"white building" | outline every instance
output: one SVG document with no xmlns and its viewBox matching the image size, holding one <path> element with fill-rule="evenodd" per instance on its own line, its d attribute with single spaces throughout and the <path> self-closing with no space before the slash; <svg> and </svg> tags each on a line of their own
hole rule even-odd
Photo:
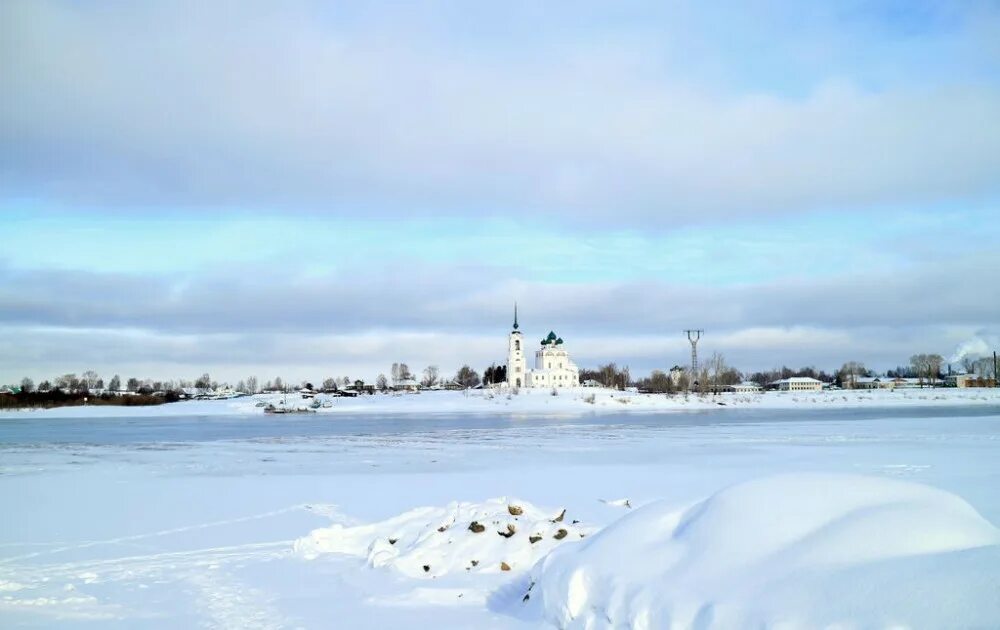
<svg viewBox="0 0 1000 630">
<path fill-rule="evenodd" d="M 552 331 L 540 342 L 540 348 L 535 352 L 534 369 L 528 369 L 523 336 L 519 329 L 516 306 L 515 307 L 513 330 L 509 336 L 507 370 L 507 382 L 510 387 L 541 388 L 562 388 L 579 386 L 579 369 L 571 360 L 562 340 Z"/>
<path fill-rule="evenodd" d="M 783 379 L 770 383 L 770 387 L 783 391 L 821 391 L 823 387 L 822 381 L 809 377 L 792 377 Z"/>
<path fill-rule="evenodd" d="M 762 391 L 762 389 L 760 385 L 754 382 L 742 382 L 738 384 L 727 386 L 728 391 L 736 393 L 758 393 Z"/>
<path fill-rule="evenodd" d="M 854 381 L 853 389 L 895 389 L 896 383 L 894 379 L 887 377 L 857 377 Z"/>
</svg>

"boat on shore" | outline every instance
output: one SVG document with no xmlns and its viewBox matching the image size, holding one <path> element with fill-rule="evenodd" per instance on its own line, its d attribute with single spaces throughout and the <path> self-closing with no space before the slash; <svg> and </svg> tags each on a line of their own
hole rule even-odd
<svg viewBox="0 0 1000 630">
<path fill-rule="evenodd" d="M 299 414 L 316 413 L 315 409 L 312 409 L 304 407 L 291 408 L 282 406 L 269 405 L 264 408 L 264 414 Z"/>
</svg>

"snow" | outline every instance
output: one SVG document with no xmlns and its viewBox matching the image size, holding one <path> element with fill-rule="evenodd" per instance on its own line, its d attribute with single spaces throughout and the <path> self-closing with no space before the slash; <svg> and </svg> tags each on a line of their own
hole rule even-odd
<svg viewBox="0 0 1000 630">
<path fill-rule="evenodd" d="M 337 524 L 316 530 L 295 542 L 294 549 L 305 557 L 314 559 L 321 553 L 339 553 L 364 557 L 371 568 L 389 567 L 411 578 L 432 579 L 459 571 L 476 573 L 523 572 L 562 542 L 578 540 L 594 530 L 566 517 L 566 510 L 543 510 L 525 501 L 498 498 L 482 502 L 454 502 L 444 507 L 419 508 L 377 523 L 352 526 Z"/>
<path fill-rule="evenodd" d="M 861 392 L 720 397 L 705 400 L 629 395 L 584 389 L 578 395 L 597 393 L 594 406 L 567 392 L 500 397 L 449 392 L 334 400 L 334 408 L 310 415 L 266 416 L 251 398 L 192 402 L 147 409 L 95 408 L 7 413 L 0 421 L 0 627 L 213 628 L 431 627 L 536 628 L 609 623 L 597 609 L 626 624 L 668 614 L 677 626 L 736 627 L 995 627 L 1000 560 L 993 526 L 1000 520 L 1000 409 L 989 391 Z M 479 534 L 467 529 L 474 519 L 487 527 Z"/>
<path fill-rule="evenodd" d="M 877 626 L 887 622 L 908 627 L 985 627 L 1000 619 L 1000 532 L 958 496 L 919 484 L 855 475 L 807 474 L 772 476 L 729 487 L 684 510 L 665 502 L 652 503 L 622 518 L 588 540 L 554 551 L 535 567 L 525 590 L 526 606 L 538 609 L 546 620 L 561 628 L 633 627 L 640 628 L 691 627 L 803 627 L 842 624 Z M 977 563 L 986 571 L 949 573 L 930 577 L 915 575 L 912 568 L 928 561 L 951 568 Z M 862 593 L 857 582 L 845 582 L 842 578 L 869 568 L 878 571 L 878 593 Z"/>
<path fill-rule="evenodd" d="M 263 415 L 266 404 L 293 409 L 305 409 L 316 400 L 322 406 L 309 412 L 322 416 L 373 414 L 491 414 L 504 413 L 533 415 L 546 414 L 582 415 L 630 412 L 650 412 L 655 413 L 729 408 L 740 409 L 857 408 L 971 405 L 991 406 L 1000 405 L 1000 389 L 942 388 L 883 390 L 846 390 L 824 391 L 696 394 L 645 394 L 601 388 L 580 388 L 559 389 L 554 397 L 549 389 L 521 389 L 516 393 L 506 390 L 431 391 L 339 397 L 318 394 L 313 398 L 305 398 L 298 394 L 263 394 L 223 400 L 192 400 L 144 407 L 102 406 L 79 406 L 48 409 L 1 411 L 0 418 L 26 415 L 49 418 Z"/>
</svg>

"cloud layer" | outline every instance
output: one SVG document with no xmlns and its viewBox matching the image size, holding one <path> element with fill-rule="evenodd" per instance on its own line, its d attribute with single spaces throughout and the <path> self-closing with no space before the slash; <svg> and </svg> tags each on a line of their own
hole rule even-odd
<svg viewBox="0 0 1000 630">
<path fill-rule="evenodd" d="M 585 366 L 613 360 L 642 371 L 686 362 L 687 348 L 680 331 L 693 326 L 708 329 L 705 351 L 721 351 L 745 370 L 797 362 L 831 368 L 851 359 L 886 367 L 905 363 L 914 351 L 949 353 L 985 325 L 998 325 L 1000 288 L 967 280 L 1000 263 L 997 251 L 992 256 L 953 260 L 949 265 L 930 264 L 901 273 L 893 270 L 737 286 L 708 287 L 664 282 L 538 283 L 507 279 L 506 271 L 486 268 L 467 274 L 447 268 L 370 269 L 302 280 L 267 275 L 157 278 L 105 273 L 0 270 L 0 339 L 17 362 L 4 365 L 8 381 L 26 366 L 80 366 L 80 371 L 96 363 L 107 370 L 145 369 L 161 376 L 211 367 L 235 378 L 248 368 L 314 379 L 318 370 L 342 370 L 371 379 L 393 360 L 438 364 L 449 370 L 465 362 L 503 362 L 513 295 L 521 301 L 522 325 L 529 338 L 556 327 Z"/>
<path fill-rule="evenodd" d="M 996 82 L 997 11 L 967 9 L 911 19 L 919 40 L 885 28 L 902 17 L 790 9 L 782 4 L 763 5 L 755 19 L 734 9 L 719 15 L 688 10 L 642 18 L 648 7 L 618 15 L 618 24 L 598 32 L 604 12 L 587 6 L 558 29 L 569 10 L 555 7 L 550 15 L 520 7 L 513 14 L 551 30 L 532 38 L 521 24 L 444 5 L 421 12 L 380 10 L 337 16 L 312 3 L 270 4 L 146 4 L 113 10 L 50 2 L 12 2 L 3 7 L 2 187 L 11 192 L 107 206 L 268 207 L 378 216 L 476 212 L 548 213 L 583 221 L 666 225 L 715 217 L 995 198 L 1000 191 L 1000 89 Z M 797 25 L 815 39 L 775 32 L 762 25 L 769 18 Z M 705 28 L 699 34 L 721 50 L 714 57 L 674 20 Z M 752 46 L 760 38 L 788 57 L 778 60 Z M 971 71 L 935 74 L 935 64 Z M 740 54 L 759 63 L 735 62 Z M 840 30 L 820 27 L 828 19 Z"/>
</svg>

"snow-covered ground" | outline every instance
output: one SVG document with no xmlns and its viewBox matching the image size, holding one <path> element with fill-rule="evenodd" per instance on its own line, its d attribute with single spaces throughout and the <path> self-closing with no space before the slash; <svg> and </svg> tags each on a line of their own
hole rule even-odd
<svg viewBox="0 0 1000 630">
<path fill-rule="evenodd" d="M 315 401 L 331 405 L 314 410 L 319 414 L 477 414 L 513 413 L 520 414 L 583 414 L 633 412 L 659 412 L 700 410 L 724 407 L 743 409 L 796 409 L 816 407 L 833 408 L 975 405 L 1000 406 L 1000 389 L 973 389 L 937 388 L 863 391 L 853 390 L 810 392 L 765 392 L 757 394 L 679 395 L 642 394 L 605 389 L 581 388 L 559 390 L 556 396 L 549 390 L 521 390 L 517 393 L 501 390 L 436 391 L 367 395 L 350 398 L 331 397 L 323 394 L 307 399 L 299 394 L 263 394 L 227 400 L 196 400 L 146 407 L 65 407 L 43 410 L 0 411 L 0 418 L 29 413 L 45 417 L 144 417 L 148 416 L 264 414 L 264 405 L 269 404 L 291 408 L 306 408 Z"/>
<path fill-rule="evenodd" d="M 709 397 L 705 401 L 599 394 L 592 404 L 581 399 L 588 391 L 506 397 L 442 393 L 337 400 L 314 415 L 264 416 L 254 399 L 182 403 L 142 409 L 96 408 L 7 413 L 0 423 L 0 626 L 133 628 L 428 627 L 824 627 L 996 627 L 1000 612 L 1000 403 L 993 392 L 951 390 Z"/>
</svg>

